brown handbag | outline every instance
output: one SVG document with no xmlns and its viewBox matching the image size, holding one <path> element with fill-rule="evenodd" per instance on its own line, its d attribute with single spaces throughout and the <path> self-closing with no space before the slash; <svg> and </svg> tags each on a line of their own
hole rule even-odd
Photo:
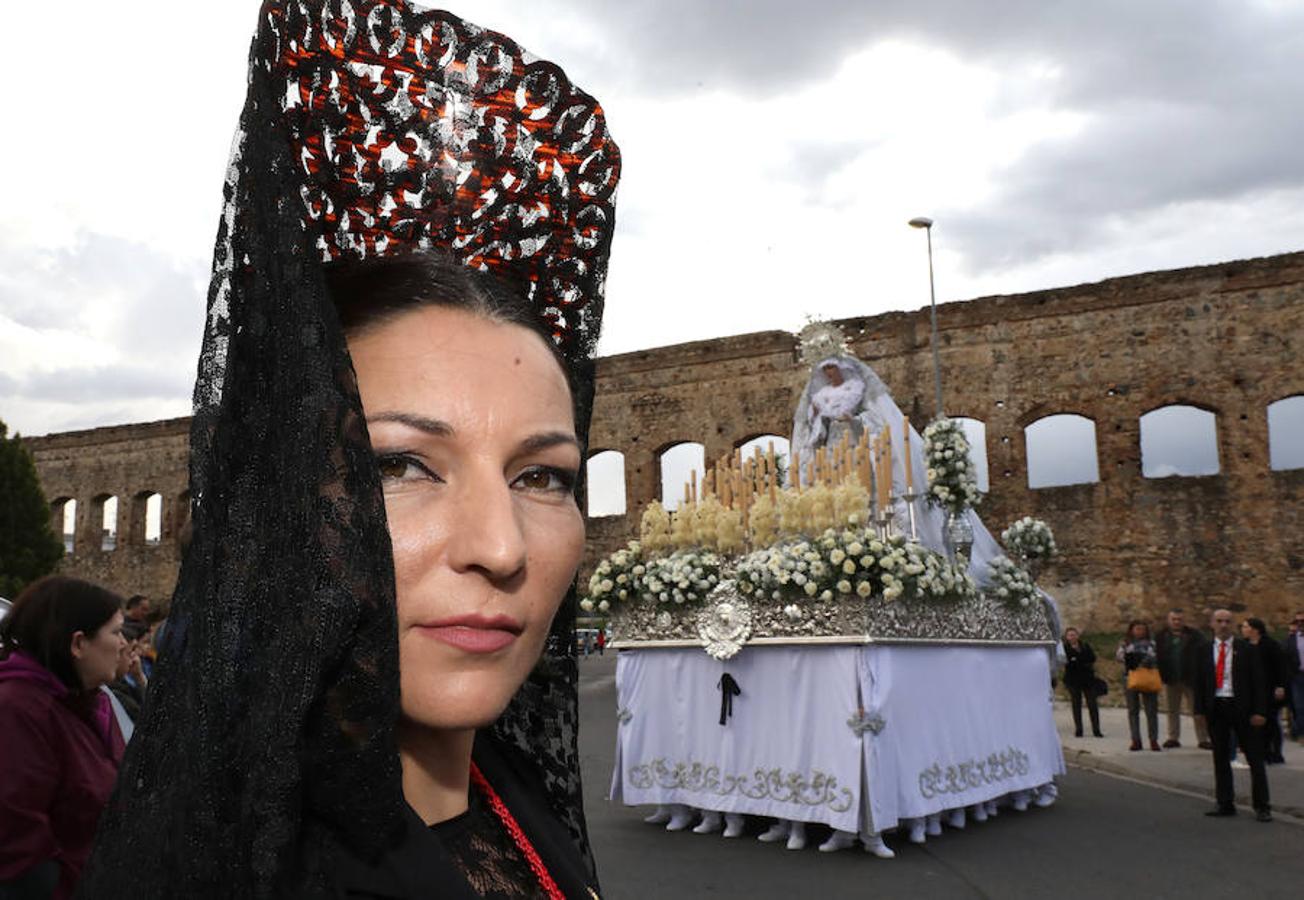
<svg viewBox="0 0 1304 900">
<path fill-rule="evenodd" d="M 1160 674 L 1156 668 L 1137 667 L 1128 672 L 1126 684 L 1127 689 L 1143 693 L 1159 693 L 1162 689 L 1162 682 Z"/>
</svg>

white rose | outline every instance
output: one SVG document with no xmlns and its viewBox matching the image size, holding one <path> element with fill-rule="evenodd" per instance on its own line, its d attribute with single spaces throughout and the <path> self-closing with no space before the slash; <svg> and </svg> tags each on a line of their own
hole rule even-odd
<svg viewBox="0 0 1304 900">
<path fill-rule="evenodd" d="M 586 598 L 581 600 L 579 606 L 586 612 L 591 612 L 594 608 L 593 600 Z"/>
<path fill-rule="evenodd" d="M 804 586 L 804 590 L 807 595 L 813 597 L 817 594 L 818 588 L 815 582 L 808 582 Z"/>
<path fill-rule="evenodd" d="M 872 592 L 872 587 L 869 581 L 862 581 L 856 585 L 856 593 L 862 598 L 868 598 Z"/>
</svg>

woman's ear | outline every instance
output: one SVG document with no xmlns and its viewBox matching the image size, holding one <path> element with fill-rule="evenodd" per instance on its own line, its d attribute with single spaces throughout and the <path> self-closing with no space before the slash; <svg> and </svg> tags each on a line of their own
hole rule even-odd
<svg viewBox="0 0 1304 900">
<path fill-rule="evenodd" d="M 87 637 L 83 631 L 75 631 L 71 637 L 70 650 L 71 654 L 74 659 L 82 659 L 85 653 L 85 647 L 88 641 Z"/>
</svg>

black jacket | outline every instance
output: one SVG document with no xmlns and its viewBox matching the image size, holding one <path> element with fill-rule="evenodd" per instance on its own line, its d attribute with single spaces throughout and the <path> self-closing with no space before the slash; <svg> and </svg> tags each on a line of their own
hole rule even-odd
<svg viewBox="0 0 1304 900">
<path fill-rule="evenodd" d="M 1091 687 L 1095 679 L 1094 666 L 1096 658 L 1093 648 L 1085 641 L 1080 639 L 1079 646 L 1075 651 L 1066 639 L 1063 643 L 1066 659 L 1063 675 L 1064 685 L 1072 687 L 1085 689 Z"/>
<path fill-rule="evenodd" d="M 1169 641 L 1172 631 L 1166 626 L 1157 632 L 1155 639 L 1159 669 L 1162 681 L 1167 684 L 1180 682 L 1194 687 L 1196 681 L 1197 662 L 1196 655 L 1199 648 L 1204 646 L 1205 638 L 1200 632 L 1189 626 L 1182 626 L 1180 633 L 1183 642 L 1179 645 L 1180 661 L 1180 679 L 1177 663 L 1172 657 L 1169 651 Z"/>
<path fill-rule="evenodd" d="M 391 900 L 424 900 L 428 898 L 473 900 L 476 896 L 438 839 L 409 807 L 405 807 L 405 832 L 402 841 L 374 863 L 358 858 L 342 848 L 336 860 L 336 896 L 340 900 Z M 595 898 L 599 895 L 590 886 L 587 870 L 565 827 L 551 813 L 545 796 L 538 786 L 538 776 L 529 770 L 529 764 L 511 751 L 480 735 L 476 740 L 474 760 L 511 812 L 566 898 Z"/>
<path fill-rule="evenodd" d="M 1301 661 L 1297 642 L 1294 635 L 1288 635 L 1283 644 L 1283 660 L 1286 683 L 1289 684 L 1295 675 L 1301 671 Z"/>
<path fill-rule="evenodd" d="M 1252 715 L 1268 715 L 1270 689 L 1263 668 L 1262 656 L 1254 645 L 1236 636 L 1231 643 L 1231 674 L 1235 708 L 1237 716 L 1247 719 Z M 1214 652 L 1215 642 L 1203 644 L 1197 655 L 1197 680 L 1194 692 L 1194 710 L 1197 715 L 1209 715 L 1214 711 L 1216 685 Z"/>
<path fill-rule="evenodd" d="M 1285 701 L 1277 701 L 1271 696 L 1276 687 L 1289 691 L 1289 676 L 1286 664 L 1286 655 L 1282 646 L 1275 639 L 1265 634 L 1260 640 L 1258 647 L 1262 659 L 1269 696 L 1269 708 L 1282 705 Z"/>
</svg>

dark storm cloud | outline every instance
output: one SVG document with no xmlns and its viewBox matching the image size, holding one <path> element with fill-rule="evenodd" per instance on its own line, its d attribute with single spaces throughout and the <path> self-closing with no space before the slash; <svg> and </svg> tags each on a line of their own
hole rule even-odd
<svg viewBox="0 0 1304 900">
<path fill-rule="evenodd" d="M 932 209 L 948 231 L 948 246 L 963 253 L 969 269 L 980 270 L 1086 248 L 1116 221 L 1189 202 L 1249 199 L 1257 193 L 1304 183 L 1304 116 L 1298 112 L 1304 89 L 1304 8 L 1239 0 L 1065 3 L 1030 0 L 976 3 L 971 0 L 812 0 L 796 5 L 780 0 L 625 0 L 616 14 L 608 4 L 588 0 L 586 9 L 610 42 L 609 63 L 620 70 L 625 89 L 648 94 L 686 95 L 720 89 L 757 99 L 790 92 L 831 77 L 847 55 L 889 39 L 907 39 L 1008 74 L 990 111 L 997 115 L 1017 109 L 1032 91 L 1051 108 L 1081 114 L 1086 127 L 1071 137 L 1044 141 L 1010 162 L 981 210 Z M 810 189 L 834 177 L 849 148 L 836 146 L 836 123 L 831 123 L 829 149 L 795 153 L 793 165 L 775 175 Z M 1052 82 L 1024 85 L 1015 74 L 1034 64 L 1048 66 L 1058 74 Z M 856 92 L 892 92 L 899 83 L 846 85 L 852 116 Z M 902 82 L 919 73 L 902 71 Z"/>
</svg>

